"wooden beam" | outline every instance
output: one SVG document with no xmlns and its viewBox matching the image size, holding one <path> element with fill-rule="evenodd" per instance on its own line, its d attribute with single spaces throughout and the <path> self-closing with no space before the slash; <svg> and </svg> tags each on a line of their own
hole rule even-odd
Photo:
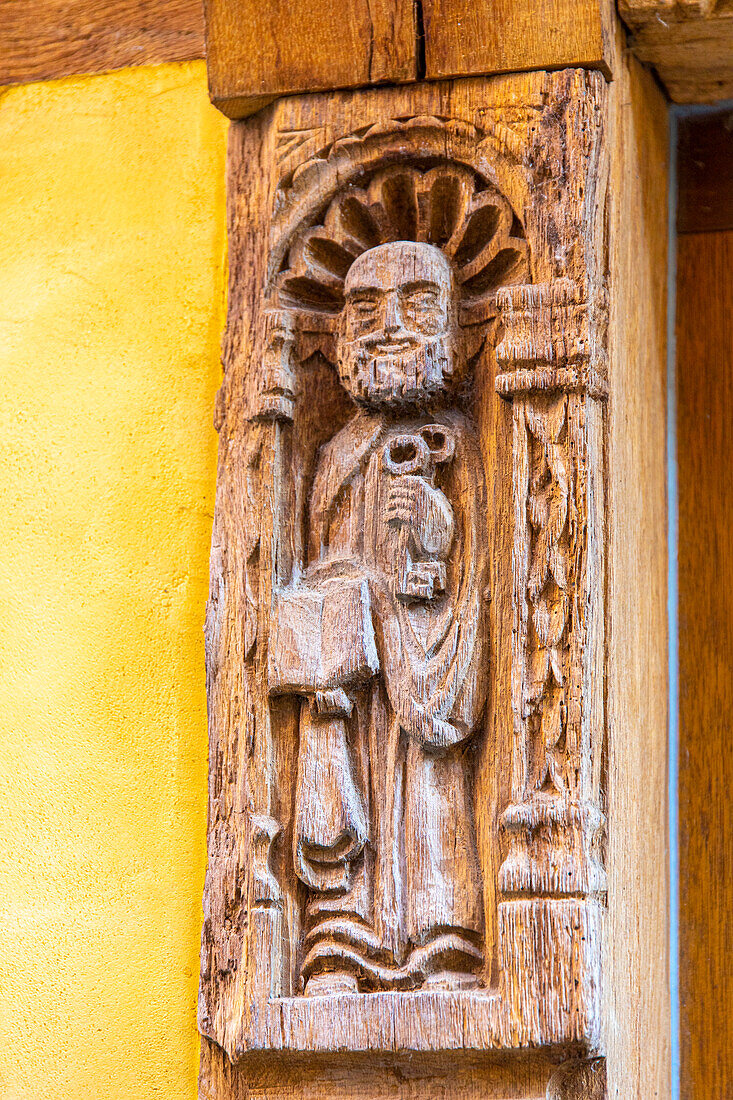
<svg viewBox="0 0 733 1100">
<path fill-rule="evenodd" d="M 286 7 L 257 0 L 206 0 L 207 48 L 212 99 L 230 118 L 244 117 L 279 95 L 457 76 L 582 66 L 610 74 L 610 5 L 603 0 L 478 0 L 378 0 L 292 0 Z"/>
<path fill-rule="evenodd" d="M 337 4 L 332 0 L 294 0 L 282 5 L 262 0 L 206 0 L 207 55 L 212 102 L 230 117 L 243 117 L 280 95 L 384 83 L 400 83 L 416 79 L 416 9 L 411 0 L 344 0 Z"/>
<path fill-rule="evenodd" d="M 192 60 L 205 57 L 202 0 L 0 0 L 0 22 L 4 47 L 0 53 L 0 83 L 5 85 L 47 80 L 82 73 L 95 73 L 136 65 Z"/>
<path fill-rule="evenodd" d="M 575 66 L 600 69 L 609 75 L 609 41 L 606 24 L 611 8 L 597 0 L 423 0 L 425 31 L 426 74 L 428 78 Z"/>
<path fill-rule="evenodd" d="M 668 973 L 667 662 L 666 346 L 667 256 L 668 116 L 665 100 L 653 76 L 628 53 L 611 85 L 613 146 L 611 154 L 610 288 L 611 399 L 609 403 L 608 738 L 608 958 L 604 987 L 608 1050 L 608 1097 L 626 1100 L 666 1100 L 670 1097 L 669 994 Z"/>
<path fill-rule="evenodd" d="M 733 97 L 733 8 L 724 0 L 624 0 L 620 0 L 619 9 L 622 18 L 632 32 L 630 46 L 639 59 L 654 66 L 670 97 L 676 102 L 706 103 Z"/>
</svg>

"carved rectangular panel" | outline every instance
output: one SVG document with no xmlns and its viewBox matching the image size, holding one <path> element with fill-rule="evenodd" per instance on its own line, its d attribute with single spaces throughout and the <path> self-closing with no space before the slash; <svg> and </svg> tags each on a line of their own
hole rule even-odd
<svg viewBox="0 0 733 1100">
<path fill-rule="evenodd" d="M 607 389 L 606 86 L 600 74 L 567 71 L 285 100 L 232 129 L 229 168 L 230 300 L 219 405 L 220 454 L 207 629 L 210 754 L 209 859 L 205 893 L 199 1022 L 203 1036 L 202 1096 L 238 1096 L 254 1067 L 300 1055 L 330 1056 L 511 1053 L 524 1073 L 539 1057 L 542 1081 L 562 1096 L 566 1078 L 587 1076 L 588 1097 L 602 1092 L 601 959 L 604 913 L 604 412 Z"/>
</svg>

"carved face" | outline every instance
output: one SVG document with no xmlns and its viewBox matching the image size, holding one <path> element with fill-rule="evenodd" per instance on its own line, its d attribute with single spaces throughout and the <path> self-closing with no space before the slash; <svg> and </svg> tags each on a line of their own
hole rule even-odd
<svg viewBox="0 0 733 1100">
<path fill-rule="evenodd" d="M 345 280 L 345 304 L 340 323 L 338 346 L 338 369 L 343 384 L 357 402 L 368 406 L 403 405 L 417 404 L 434 394 L 444 391 L 453 370 L 453 278 L 449 262 L 441 250 L 429 244 L 409 242 L 396 242 L 378 246 L 363 253 L 352 265 Z"/>
</svg>

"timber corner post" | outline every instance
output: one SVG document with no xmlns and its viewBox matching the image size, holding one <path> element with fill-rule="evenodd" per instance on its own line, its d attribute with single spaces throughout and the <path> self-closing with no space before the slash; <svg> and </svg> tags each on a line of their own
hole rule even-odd
<svg viewBox="0 0 733 1100">
<path fill-rule="evenodd" d="M 345 1074 L 361 1075 L 364 1097 L 398 1066 L 420 1080 L 421 1095 L 514 1100 L 604 1100 L 608 1049 L 609 814 L 608 666 L 610 610 L 608 574 L 609 412 L 612 278 L 612 95 L 603 72 L 572 68 L 296 95 L 279 99 L 231 126 L 228 175 L 230 274 L 223 382 L 217 413 L 220 446 L 206 638 L 210 747 L 208 851 L 199 1004 L 202 1051 L 200 1094 L 208 1100 L 242 1100 L 256 1082 L 265 1096 L 341 1097 Z"/>
</svg>

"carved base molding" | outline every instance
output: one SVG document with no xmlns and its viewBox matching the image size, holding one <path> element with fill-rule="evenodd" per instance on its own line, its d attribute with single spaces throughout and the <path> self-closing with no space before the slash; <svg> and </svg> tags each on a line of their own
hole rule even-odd
<svg viewBox="0 0 733 1100">
<path fill-rule="evenodd" d="M 450 1055 L 402 1053 L 386 1056 L 372 1054 L 301 1055 L 283 1062 L 253 1054 L 233 1065 L 217 1045 L 204 1038 L 199 1086 L 201 1100 L 249 1100 L 254 1095 L 260 1100 L 274 1100 L 283 1096 L 296 1096 L 305 1100 L 343 1100 L 347 1098 L 404 1096 L 412 1100 L 518 1100 L 604 1100 L 605 1079 L 603 1059 L 562 1061 L 562 1055 L 523 1054 L 454 1052 Z"/>
<path fill-rule="evenodd" d="M 499 908 L 501 991 L 434 992 L 430 991 L 336 994 L 328 996 L 271 997 L 260 1007 L 249 1003 L 245 1044 L 230 1051 L 234 1059 L 252 1051 L 284 1051 L 326 1053 L 341 1051 L 394 1053 L 404 1050 L 427 1052 L 516 1049 L 535 1046 L 569 1045 L 599 1051 L 600 989 L 597 978 L 597 955 L 602 942 L 603 908 L 597 903 L 546 899 L 500 903 Z M 252 940 L 257 946 L 261 967 L 270 964 L 280 922 L 257 913 Z"/>
</svg>

